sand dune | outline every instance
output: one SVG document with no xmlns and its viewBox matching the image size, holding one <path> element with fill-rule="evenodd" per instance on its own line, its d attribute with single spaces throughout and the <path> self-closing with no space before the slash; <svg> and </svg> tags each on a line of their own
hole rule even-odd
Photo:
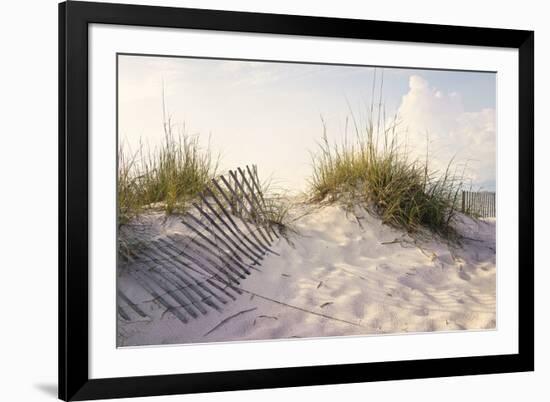
<svg viewBox="0 0 550 402">
<path fill-rule="evenodd" d="M 121 270 L 117 285 L 146 313 L 147 317 L 133 316 L 128 320 L 119 317 L 118 334 L 119 344 L 123 346 L 157 344 L 269 339 L 284 338 L 463 330 L 494 329 L 496 324 L 495 220 L 478 220 L 462 217 L 457 229 L 464 237 L 460 246 L 447 244 L 439 240 L 416 241 L 401 231 L 388 227 L 365 212 L 350 214 L 334 204 L 309 211 L 294 222 L 298 234 L 289 236 L 289 241 L 281 238 L 272 246 L 279 255 L 269 254 L 254 272 L 241 283 L 242 294 L 218 311 L 212 311 L 185 324 L 139 288 L 132 277 Z M 159 230 L 159 236 L 182 233 L 186 230 L 177 219 L 165 221 Z"/>
</svg>

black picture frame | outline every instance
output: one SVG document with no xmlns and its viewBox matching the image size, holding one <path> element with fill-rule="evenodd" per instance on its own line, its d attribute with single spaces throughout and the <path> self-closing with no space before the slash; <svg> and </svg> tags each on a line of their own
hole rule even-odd
<svg viewBox="0 0 550 402">
<path fill-rule="evenodd" d="M 530 371 L 534 369 L 534 32 L 517 30 L 360 20 L 192 9 L 70 1 L 59 5 L 59 398 L 66 400 L 80 400 L 283 387 L 498 373 Z M 513 48 L 519 51 L 519 150 L 519 255 L 518 264 L 519 286 L 519 341 L 517 354 L 302 367 L 99 379 L 89 379 L 88 322 L 88 263 L 89 259 L 88 212 L 88 26 L 92 23 L 259 33 L 312 36 Z"/>
</svg>

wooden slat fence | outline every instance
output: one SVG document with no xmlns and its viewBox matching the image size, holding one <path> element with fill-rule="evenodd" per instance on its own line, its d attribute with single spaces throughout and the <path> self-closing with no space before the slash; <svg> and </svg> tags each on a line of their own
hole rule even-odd
<svg viewBox="0 0 550 402">
<path fill-rule="evenodd" d="M 244 166 L 213 179 L 209 186 L 200 194 L 181 218 L 181 222 L 188 231 L 185 235 L 177 233 L 158 236 L 152 239 L 140 238 L 140 246 L 124 251 L 120 259 L 125 265 L 125 269 L 140 287 L 160 305 L 183 323 L 207 314 L 211 310 L 221 311 L 222 306 L 242 294 L 239 286 L 254 270 L 258 270 L 267 254 L 277 254 L 272 248 L 272 243 L 281 236 L 269 220 L 269 207 L 261 188 L 256 166 Z M 118 289 L 118 313 L 121 319 L 128 321 L 135 317 L 146 317 L 144 309 L 132 301 L 122 290 Z"/>
<path fill-rule="evenodd" d="M 496 194 L 493 192 L 482 192 L 462 191 L 462 201 L 461 208 L 462 212 L 471 214 L 482 217 L 496 217 Z"/>
</svg>

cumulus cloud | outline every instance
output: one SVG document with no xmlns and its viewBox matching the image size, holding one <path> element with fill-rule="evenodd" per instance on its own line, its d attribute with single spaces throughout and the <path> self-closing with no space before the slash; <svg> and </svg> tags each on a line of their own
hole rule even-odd
<svg viewBox="0 0 550 402">
<path fill-rule="evenodd" d="M 481 186 L 486 188 L 494 186 L 496 174 L 496 115 L 493 107 L 472 112 L 465 110 L 461 96 L 457 93 L 444 93 L 436 88 L 431 87 L 425 79 L 413 74 L 409 79 L 409 90 L 402 98 L 398 113 L 402 126 L 407 129 L 407 147 L 418 156 L 425 155 L 427 138 L 429 141 L 429 149 L 433 168 L 440 169 L 445 169 L 449 160 L 454 157 L 459 165 L 467 164 L 467 175 L 475 186 Z"/>
</svg>

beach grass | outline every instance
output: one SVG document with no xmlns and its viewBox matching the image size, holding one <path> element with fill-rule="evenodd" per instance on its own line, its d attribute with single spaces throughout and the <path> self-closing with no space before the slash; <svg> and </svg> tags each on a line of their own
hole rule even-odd
<svg viewBox="0 0 550 402">
<path fill-rule="evenodd" d="M 153 149 L 141 144 L 138 151 L 134 153 L 126 150 L 123 145 L 119 146 L 117 191 L 118 203 L 118 225 L 126 223 L 148 209 L 162 209 L 168 214 L 185 211 L 189 202 L 202 192 L 216 173 L 218 165 L 218 158 L 213 156 L 210 147 L 201 148 L 198 136 L 191 136 L 183 132 L 176 134 L 173 126 L 169 122 L 165 126 L 165 137 L 159 146 Z"/>
<path fill-rule="evenodd" d="M 167 126 L 164 138 L 160 145 L 153 149 L 142 144 L 137 151 L 132 153 L 121 144 L 118 153 L 118 173 L 117 186 L 118 208 L 118 226 L 128 223 L 147 211 L 160 210 L 168 214 L 184 213 L 207 187 L 218 199 L 222 199 L 215 187 L 209 186 L 218 173 L 219 157 L 214 157 L 209 146 L 201 149 L 198 136 L 190 136 L 184 133 L 174 134 L 173 126 Z M 269 180 L 258 184 L 261 193 L 262 207 L 255 212 L 261 215 L 256 217 L 257 221 L 277 226 L 281 231 L 287 227 L 288 215 L 291 206 L 283 192 L 275 187 Z"/>
<path fill-rule="evenodd" d="M 352 204 L 360 204 L 381 218 L 384 223 L 413 232 L 426 228 L 445 237 L 454 237 L 453 222 L 456 217 L 459 198 L 463 183 L 463 174 L 457 174 L 457 169 L 451 159 L 444 171 L 431 170 L 428 148 L 424 158 L 415 158 L 399 140 L 397 117 L 385 128 L 381 128 L 370 119 L 362 131 L 355 122 L 355 137 L 353 141 L 344 140 L 340 143 L 329 143 L 325 125 L 318 151 L 312 154 L 313 173 L 310 179 L 310 189 L 313 201 L 323 200 L 331 202 L 342 200 Z"/>
</svg>

